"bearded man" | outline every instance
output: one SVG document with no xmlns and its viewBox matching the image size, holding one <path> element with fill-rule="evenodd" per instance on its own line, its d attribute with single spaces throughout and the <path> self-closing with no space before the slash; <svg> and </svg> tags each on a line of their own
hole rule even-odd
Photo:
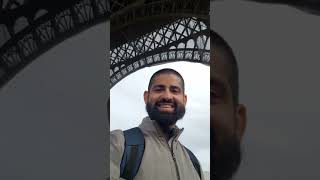
<svg viewBox="0 0 320 180">
<path fill-rule="evenodd" d="M 233 52 L 231 48 L 223 38 L 215 32 L 211 30 L 210 32 L 211 48 L 211 76 L 210 80 L 211 86 L 210 98 L 211 110 L 211 132 L 213 135 L 213 147 L 211 148 L 212 156 L 211 154 L 212 169 L 211 173 L 214 180 L 230 180 L 239 167 L 241 160 L 241 142 L 246 126 L 246 109 L 244 105 L 239 103 L 239 76 L 237 63 Z"/>
<path fill-rule="evenodd" d="M 200 166 L 199 162 L 192 152 L 180 143 L 178 139 L 183 130 L 176 127 L 176 122 L 184 116 L 185 112 L 185 106 L 187 102 L 187 95 L 185 94 L 184 79 L 176 70 L 166 68 L 155 72 L 150 79 L 148 89 L 143 95 L 146 106 L 148 117 L 145 117 L 139 127 L 125 131 L 119 130 L 115 130 L 110 133 L 110 179 L 151 180 L 203 180 L 204 176 Z"/>
</svg>

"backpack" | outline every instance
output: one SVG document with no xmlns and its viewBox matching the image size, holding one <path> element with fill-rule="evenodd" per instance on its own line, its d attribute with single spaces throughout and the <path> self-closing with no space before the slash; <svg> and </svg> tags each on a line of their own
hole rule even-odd
<svg viewBox="0 0 320 180">
<path fill-rule="evenodd" d="M 145 141 L 144 136 L 140 128 L 136 127 L 131 129 L 123 131 L 124 134 L 125 142 L 125 144 L 124 151 L 120 166 L 120 177 L 125 179 L 128 180 L 133 180 L 137 173 L 141 163 L 145 147 Z M 188 149 L 184 147 L 186 150 L 192 163 L 198 174 L 201 180 L 200 164 L 198 160 L 194 154 Z"/>
</svg>

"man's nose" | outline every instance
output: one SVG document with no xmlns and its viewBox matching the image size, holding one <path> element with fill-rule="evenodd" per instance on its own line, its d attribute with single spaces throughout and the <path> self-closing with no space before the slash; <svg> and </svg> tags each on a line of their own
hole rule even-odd
<svg viewBox="0 0 320 180">
<path fill-rule="evenodd" d="M 163 98 L 168 100 L 169 98 L 170 100 L 173 99 L 173 96 L 171 92 L 170 93 L 170 89 L 169 91 L 168 89 L 164 91 L 162 95 L 162 99 Z"/>
</svg>

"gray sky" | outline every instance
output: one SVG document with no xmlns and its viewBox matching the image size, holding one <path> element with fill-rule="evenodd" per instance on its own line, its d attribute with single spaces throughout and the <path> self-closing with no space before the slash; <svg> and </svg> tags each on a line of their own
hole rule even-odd
<svg viewBox="0 0 320 180">
<path fill-rule="evenodd" d="M 145 104 L 143 100 L 143 93 L 147 88 L 149 80 L 153 73 L 162 68 L 172 68 L 178 71 L 185 78 L 185 87 L 188 98 L 186 109 L 186 113 L 183 119 L 177 122 L 179 127 L 184 127 L 184 131 L 180 138 L 181 142 L 193 151 L 201 163 L 204 170 L 209 171 L 210 167 L 210 97 L 209 91 L 210 89 L 210 67 L 202 64 L 186 62 L 176 62 L 145 68 L 134 73 L 128 76 L 113 87 L 110 92 L 111 96 L 111 113 L 110 120 L 111 118 L 110 128 L 111 130 L 118 129 L 128 129 L 137 126 L 141 123 L 143 117 L 147 116 L 145 109 Z"/>
<path fill-rule="evenodd" d="M 320 155 L 319 130 L 320 125 L 319 118 L 320 114 L 319 105 L 320 100 L 319 69 L 320 16 L 316 16 L 285 6 L 254 3 L 242 0 L 228 0 L 215 3 L 214 22 L 212 18 L 210 25 L 230 43 L 238 60 L 240 73 L 240 101 L 248 106 L 248 122 L 243 144 L 244 154 L 244 160 L 235 180 L 257 179 L 262 180 L 283 180 L 320 179 L 319 168 Z"/>
</svg>

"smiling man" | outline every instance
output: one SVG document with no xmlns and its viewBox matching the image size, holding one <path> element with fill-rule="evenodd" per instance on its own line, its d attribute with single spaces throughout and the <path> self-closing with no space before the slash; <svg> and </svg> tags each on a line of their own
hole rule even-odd
<svg viewBox="0 0 320 180">
<path fill-rule="evenodd" d="M 175 70 L 166 68 L 158 71 L 153 74 L 149 81 L 148 90 L 144 92 L 143 96 L 146 106 L 146 110 L 149 116 L 145 117 L 139 127 L 130 129 L 125 131 L 117 130 L 111 132 L 110 137 L 110 171 L 111 179 L 146 180 L 203 180 L 204 176 L 200 166 L 199 162 L 192 152 L 180 143 L 178 139 L 183 130 L 178 128 L 175 123 L 179 120 L 182 119 L 185 113 L 185 106 L 187 102 L 187 96 L 185 93 L 183 77 Z"/>
<path fill-rule="evenodd" d="M 214 180 L 227 180 L 231 179 L 241 163 L 241 154 L 240 143 L 243 136 L 246 124 L 246 110 L 245 106 L 239 103 L 239 84 L 238 69 L 236 60 L 232 50 L 225 40 L 218 34 L 211 30 L 210 32 L 211 46 L 211 94 L 210 92 L 211 116 L 212 126 L 214 138 L 213 139 L 213 156 L 212 167 L 213 169 L 212 176 Z"/>
</svg>

